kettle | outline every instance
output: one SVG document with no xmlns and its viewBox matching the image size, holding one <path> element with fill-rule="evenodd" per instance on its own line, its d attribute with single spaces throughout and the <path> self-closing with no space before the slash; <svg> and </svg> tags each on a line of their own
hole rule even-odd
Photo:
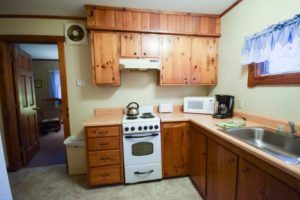
<svg viewBox="0 0 300 200">
<path fill-rule="evenodd" d="M 128 104 L 126 108 L 127 108 L 127 110 L 126 115 L 130 116 L 134 116 L 139 115 L 139 104 L 135 102 L 132 102 Z M 134 105 L 136 106 L 133 106 Z"/>
</svg>

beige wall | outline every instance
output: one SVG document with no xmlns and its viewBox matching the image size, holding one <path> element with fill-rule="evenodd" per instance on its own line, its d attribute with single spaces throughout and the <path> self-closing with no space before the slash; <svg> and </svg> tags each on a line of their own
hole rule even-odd
<svg viewBox="0 0 300 200">
<path fill-rule="evenodd" d="M 121 87 L 102 87 L 92 86 L 91 79 L 91 69 L 90 46 L 71 46 L 65 45 L 66 62 L 67 70 L 67 78 L 69 101 L 69 105 L 71 133 L 73 135 L 83 133 L 82 122 L 92 116 L 94 107 L 110 107 L 119 106 L 124 107 L 131 101 L 136 101 L 145 105 L 150 105 L 157 104 L 161 102 L 170 101 L 174 103 L 182 103 L 182 97 L 189 95 L 207 95 L 207 88 L 203 87 L 162 87 L 156 85 L 156 73 L 152 71 L 146 72 L 121 72 L 122 83 Z M 63 35 L 63 29 L 64 23 L 69 22 L 64 20 L 32 19 L 0 19 L 0 34 L 25 34 L 48 35 Z M 85 87 L 76 87 L 76 81 L 78 78 L 85 81 Z"/>
<path fill-rule="evenodd" d="M 211 95 L 218 94 L 230 94 L 235 96 L 244 100 L 244 106 L 243 110 L 282 119 L 300 121 L 300 86 L 279 86 L 257 87 L 250 89 L 247 88 L 247 78 L 248 72 L 247 68 L 240 66 L 242 45 L 245 37 L 262 30 L 269 25 L 291 18 L 295 15 L 300 13 L 300 0 L 247 0 L 242 2 L 236 7 L 222 18 L 221 23 L 222 28 L 221 30 L 222 36 L 220 41 L 219 58 L 219 77 L 218 84 L 215 88 L 211 88 Z"/>
</svg>

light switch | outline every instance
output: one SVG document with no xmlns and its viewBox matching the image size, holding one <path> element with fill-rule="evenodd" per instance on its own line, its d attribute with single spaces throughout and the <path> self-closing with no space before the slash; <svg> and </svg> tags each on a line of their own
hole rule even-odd
<svg viewBox="0 0 300 200">
<path fill-rule="evenodd" d="M 76 80 L 76 83 L 77 87 L 81 87 L 85 86 L 85 81 L 80 79 L 81 80 Z"/>
</svg>

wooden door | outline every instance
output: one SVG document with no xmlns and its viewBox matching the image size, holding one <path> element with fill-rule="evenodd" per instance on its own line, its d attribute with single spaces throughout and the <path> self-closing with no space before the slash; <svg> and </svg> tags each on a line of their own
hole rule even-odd
<svg viewBox="0 0 300 200">
<path fill-rule="evenodd" d="M 189 159 L 189 139 L 188 124 L 185 122 L 180 122 L 178 123 L 167 123 L 163 124 L 162 139 L 162 157 L 163 173 L 163 177 L 183 176 L 188 175 Z"/>
<path fill-rule="evenodd" d="M 192 54 L 191 77 L 191 84 L 198 84 L 213 85 L 217 83 L 217 76 L 218 54 L 218 39 L 214 38 L 213 38 L 192 37 Z"/>
<path fill-rule="evenodd" d="M 190 132 L 190 176 L 196 187 L 202 194 L 202 195 L 206 195 L 206 174 L 207 154 L 207 138 L 205 135 L 201 134 L 201 132 L 193 128 L 192 128 Z"/>
<path fill-rule="evenodd" d="M 237 161 L 238 159 L 236 155 L 215 142 L 209 139 L 208 142 L 207 178 L 207 200 L 235 200 L 236 188 L 237 166 Z"/>
<path fill-rule="evenodd" d="M 161 84 L 172 85 L 172 84 L 183 85 L 190 83 L 190 76 L 191 54 L 191 38 L 184 36 L 180 36 L 162 35 L 162 64 L 161 75 L 160 80 L 161 78 Z"/>
<path fill-rule="evenodd" d="M 91 47 L 92 45 L 93 67 L 94 83 L 101 85 L 120 85 L 120 81 L 119 58 L 119 54 L 120 50 L 119 48 L 120 43 L 119 41 L 119 33 L 103 32 L 92 32 L 91 34 L 92 38 L 92 42 Z"/>
<path fill-rule="evenodd" d="M 145 58 L 158 58 L 159 56 L 159 35 L 155 34 L 142 34 L 142 57 Z"/>
<path fill-rule="evenodd" d="M 135 33 L 122 33 L 121 36 L 121 57 L 136 58 L 142 57 L 141 56 L 141 34 Z"/>
<path fill-rule="evenodd" d="M 300 194 L 294 191 L 276 179 L 266 173 L 254 165 L 249 162 L 245 160 L 240 160 L 239 166 L 238 177 L 237 199 L 240 200 L 266 199 L 273 200 L 277 199 L 300 200 Z"/>
<path fill-rule="evenodd" d="M 33 83 L 34 81 L 32 67 L 32 60 L 30 56 L 26 53 L 20 49 L 15 47 L 14 50 L 14 58 L 13 65 L 14 69 L 15 89 L 17 99 L 18 107 L 18 116 L 19 132 L 22 149 L 23 161 L 25 165 L 32 159 L 39 149 L 39 144 L 38 125 L 36 107 L 36 101 L 34 87 Z"/>
</svg>

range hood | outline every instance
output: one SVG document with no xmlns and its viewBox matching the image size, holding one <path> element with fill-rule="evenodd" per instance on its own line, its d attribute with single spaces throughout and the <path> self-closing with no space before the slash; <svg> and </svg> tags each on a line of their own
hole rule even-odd
<svg viewBox="0 0 300 200">
<path fill-rule="evenodd" d="M 158 59 L 137 59 L 121 58 L 119 61 L 121 70 L 122 69 L 140 70 L 148 70 L 152 69 L 156 70 L 160 70 L 160 60 Z"/>
</svg>

